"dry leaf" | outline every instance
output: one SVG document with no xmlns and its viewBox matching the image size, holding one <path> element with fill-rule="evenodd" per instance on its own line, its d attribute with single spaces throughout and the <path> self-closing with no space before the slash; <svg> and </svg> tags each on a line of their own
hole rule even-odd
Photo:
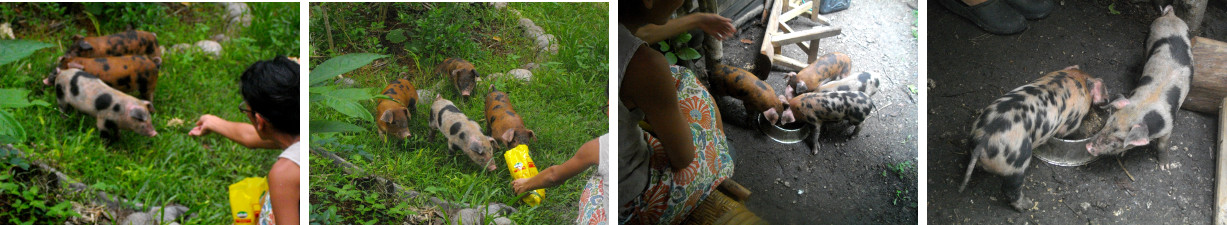
<svg viewBox="0 0 1227 225">
<path fill-rule="evenodd" d="M 748 44 L 752 44 L 753 42 L 753 40 L 747 39 L 741 39 L 740 41 L 743 43 Z"/>
</svg>

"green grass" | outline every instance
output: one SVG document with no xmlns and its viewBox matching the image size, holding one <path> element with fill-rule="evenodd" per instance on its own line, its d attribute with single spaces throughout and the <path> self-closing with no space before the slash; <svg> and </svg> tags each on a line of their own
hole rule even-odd
<svg viewBox="0 0 1227 225">
<path fill-rule="evenodd" d="M 52 107 L 31 107 L 14 111 L 17 120 L 22 121 L 31 138 L 14 146 L 30 154 L 33 159 L 48 163 L 77 179 L 123 197 L 151 205 L 180 204 L 190 207 L 197 216 L 187 223 L 225 224 L 229 217 L 227 186 L 246 177 L 265 176 L 280 151 L 246 149 L 216 135 L 200 138 L 187 136 L 196 119 L 203 114 L 214 114 L 228 120 L 248 122 L 237 109 L 240 99 L 238 77 L 247 66 L 256 61 L 269 59 L 276 55 L 295 55 L 299 51 L 297 23 L 283 24 L 298 20 L 298 3 L 249 3 L 256 18 L 239 37 L 222 44 L 223 54 L 220 59 L 210 60 L 202 53 L 165 53 L 155 96 L 153 122 L 159 133 L 156 137 L 148 138 L 124 131 L 119 141 L 109 143 L 98 136 L 93 118 L 72 110 L 63 113 Z M 193 43 L 221 32 L 223 7 L 212 3 L 196 3 L 189 7 L 176 3 L 100 5 L 106 13 L 96 14 L 100 33 L 83 12 L 68 10 L 92 5 L 44 3 L 2 3 L 0 7 L 0 20 L 7 21 L 19 17 L 27 19 L 24 26 L 14 30 L 19 38 L 51 43 L 57 46 L 39 51 L 25 59 L 0 67 L 0 87 L 32 89 L 31 98 L 55 103 L 54 92 L 40 82 L 50 71 L 54 59 L 64 53 L 73 33 L 92 36 L 123 31 L 130 21 L 138 28 L 157 33 L 160 45 L 168 46 L 178 43 Z M 167 125 L 173 119 L 183 120 L 183 125 Z M 63 27 L 51 27 L 57 23 L 63 23 Z"/>
<path fill-rule="evenodd" d="M 427 89 L 443 81 L 440 91 L 445 98 L 451 100 L 468 116 L 484 126 L 484 97 L 491 82 L 510 95 L 511 101 L 529 128 L 536 132 L 539 140 L 530 146 L 533 158 L 541 169 L 564 162 L 585 142 L 609 131 L 606 114 L 608 3 L 511 3 L 510 7 L 518 10 L 560 41 L 560 51 L 535 72 L 531 83 L 508 79 L 487 80 L 479 84 L 472 97 L 463 100 L 442 76 L 431 73 L 435 64 L 449 57 L 460 57 L 472 62 L 482 74 L 502 73 L 533 61 L 534 44 L 522 36 L 510 14 L 483 4 L 455 3 L 412 4 L 312 3 L 311 30 L 312 48 L 312 66 L 345 53 L 373 52 L 392 56 L 344 75 L 355 79 L 358 87 L 381 89 L 391 80 L 405 75 L 420 89 Z M 321 135 L 313 138 L 313 145 L 335 152 L 371 174 L 387 178 L 414 190 L 451 201 L 474 203 L 500 202 L 511 203 L 521 211 L 509 217 L 522 224 L 548 224 L 569 223 L 576 217 L 579 195 L 591 171 L 586 171 L 559 187 L 547 189 L 544 203 L 534 208 L 517 202 L 509 185 L 511 179 L 502 156 L 505 149 L 495 152 L 495 161 L 501 169 L 487 173 L 461 153 L 448 150 L 441 135 L 433 142 L 426 140 L 429 105 L 435 96 L 421 96 L 416 113 L 411 119 L 414 136 L 404 143 L 388 141 L 376 134 L 377 129 L 372 121 L 358 121 L 326 107 L 315 105 L 310 106 L 312 120 L 344 121 L 368 128 L 368 132 Z M 311 174 L 312 219 L 316 222 L 387 222 L 404 216 L 386 211 L 364 212 L 354 206 L 372 202 L 385 202 L 387 207 L 401 203 L 396 197 L 361 189 L 360 176 L 348 175 L 325 160 L 313 160 Z M 408 31 L 406 44 L 394 44 L 381 40 L 394 28 Z M 329 47 L 320 9 L 329 12 L 334 48 Z M 367 200 L 344 197 L 352 191 L 377 196 L 383 200 Z M 390 19 L 378 22 L 377 10 L 387 6 Z M 374 101 L 363 101 L 363 105 L 373 112 Z M 358 14 L 370 15 L 363 17 L 347 17 Z"/>
</svg>

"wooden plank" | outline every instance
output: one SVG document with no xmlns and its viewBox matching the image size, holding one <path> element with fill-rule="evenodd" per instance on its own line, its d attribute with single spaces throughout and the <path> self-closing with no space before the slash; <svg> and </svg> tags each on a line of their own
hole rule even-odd
<svg viewBox="0 0 1227 225">
<path fill-rule="evenodd" d="M 808 56 L 807 60 L 807 64 L 815 62 L 819 55 L 818 48 L 821 39 L 818 39 L 810 41 L 809 46 L 812 46 L 812 48 L 806 49 Z"/>
<path fill-rule="evenodd" d="M 804 67 L 808 65 L 797 60 L 781 55 L 776 54 L 773 58 L 773 64 L 778 62 L 780 65 L 789 69 L 798 71 L 804 68 Z"/>
<path fill-rule="evenodd" d="M 810 16 L 811 21 L 820 21 L 818 20 L 821 16 L 819 14 L 820 1 L 824 1 L 822 0 L 812 0 L 811 3 L 811 10 L 807 12 Z M 824 22 L 825 25 L 829 25 L 829 22 Z"/>
<path fill-rule="evenodd" d="M 772 0 L 772 6 L 771 10 L 766 12 L 764 15 L 768 15 L 768 21 L 766 24 L 767 26 L 765 30 L 764 40 L 769 40 L 773 37 L 773 33 L 778 32 L 778 24 L 777 19 L 784 0 Z M 770 58 L 774 58 L 774 56 L 778 51 L 775 51 L 775 45 L 770 42 L 764 41 L 760 49 L 760 53 Z M 774 63 L 774 59 L 770 60 Z"/>
<path fill-rule="evenodd" d="M 1221 105 L 1223 109 L 1219 114 L 1218 151 L 1215 185 L 1216 193 L 1216 198 L 1214 208 L 1215 212 L 1214 219 L 1214 224 L 1222 225 L 1227 224 L 1227 97 L 1221 100 Z"/>
<path fill-rule="evenodd" d="M 1182 109 L 1198 112 L 1212 114 L 1218 112 L 1220 106 L 1218 101 L 1227 96 L 1227 43 L 1206 38 L 1200 37 L 1193 37 L 1192 50 L 1194 62 L 1194 73 L 1191 79 L 1191 86 L 1188 94 L 1181 106 Z"/>
<path fill-rule="evenodd" d="M 807 2 L 796 7 L 788 10 L 784 13 L 782 13 L 780 17 L 780 21 L 785 22 L 790 21 L 809 9 L 809 4 L 812 4 L 812 2 Z"/>
<path fill-rule="evenodd" d="M 841 33 L 841 29 L 837 27 L 815 27 L 810 29 L 786 34 L 773 35 L 770 39 L 770 43 L 777 45 L 785 45 L 803 41 L 815 40 L 818 39 L 838 35 Z"/>
</svg>

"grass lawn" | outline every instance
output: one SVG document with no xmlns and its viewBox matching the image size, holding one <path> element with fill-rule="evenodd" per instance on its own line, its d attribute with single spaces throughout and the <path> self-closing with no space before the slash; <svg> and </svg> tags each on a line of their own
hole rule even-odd
<svg viewBox="0 0 1227 225">
<path fill-rule="evenodd" d="M 49 43 L 54 46 L 38 51 L 29 57 L 0 67 L 0 88 L 23 88 L 31 91 L 29 99 L 50 102 L 52 107 L 33 107 L 14 110 L 13 114 L 24 126 L 30 137 L 13 146 L 30 154 L 32 159 L 45 162 L 74 178 L 114 194 L 150 205 L 181 204 L 198 214 L 185 223 L 229 224 L 228 185 L 247 177 L 265 176 L 281 150 L 249 150 L 216 135 L 199 138 L 186 135 L 202 114 L 213 114 L 228 120 L 248 122 L 236 108 L 241 101 L 238 79 L 243 70 L 254 61 L 269 59 L 276 55 L 296 55 L 299 51 L 299 3 L 248 3 L 252 10 L 252 25 L 230 41 L 222 43 L 222 57 L 210 60 L 204 53 L 181 53 L 169 50 L 169 46 L 179 43 L 192 43 L 222 32 L 224 8 L 218 4 L 142 3 L 105 4 L 95 3 L 0 3 L 0 23 L 25 20 L 14 28 L 17 38 Z M 64 53 L 73 35 L 98 36 L 123 31 L 128 25 L 158 34 L 159 44 L 167 47 L 155 95 L 153 123 L 160 134 L 151 138 L 123 130 L 120 140 L 111 143 L 99 137 L 94 118 L 72 110 L 64 112 L 56 110 L 54 90 L 40 81 L 50 72 L 55 59 Z M 14 212 L 10 205 L 0 205 L 0 212 Z M 87 201 L 82 197 L 66 196 L 75 201 Z"/>
<path fill-rule="evenodd" d="M 481 74 L 504 73 L 536 59 L 534 43 L 522 35 L 514 15 L 483 3 L 311 3 L 311 67 L 339 55 L 368 52 L 391 55 L 344 75 L 355 80 L 355 85 L 375 94 L 393 79 L 407 76 L 418 89 L 429 89 L 441 83 L 435 91 L 453 102 L 470 118 L 484 126 L 484 98 L 491 84 L 508 93 L 515 108 L 539 139 L 530 146 L 532 157 L 540 169 L 559 164 L 570 158 L 583 143 L 608 132 L 607 99 L 608 3 L 510 3 L 509 8 L 516 9 L 559 40 L 560 50 L 534 71 L 532 81 L 526 82 L 508 78 L 488 79 L 478 83 L 472 97 L 463 100 L 445 77 L 433 73 L 434 65 L 449 57 L 463 58 L 473 63 Z M 414 136 L 404 142 L 386 140 L 378 135 L 375 123 L 350 117 L 320 104 L 311 104 L 311 120 L 327 120 L 347 122 L 366 128 L 364 132 L 312 134 L 312 145 L 335 153 L 374 175 L 390 179 L 411 189 L 450 201 L 484 204 L 490 202 L 510 203 L 518 209 L 510 218 L 521 224 L 552 224 L 569 223 L 575 218 L 581 189 L 592 171 L 586 171 L 558 187 L 547 189 L 543 204 L 532 208 L 517 201 L 509 184 L 511 180 L 502 155 L 506 149 L 498 149 L 494 159 L 500 170 L 486 172 L 461 153 L 449 151 L 441 134 L 434 142 L 426 140 L 429 107 L 434 94 L 421 97 L 411 121 Z M 408 216 L 423 216 L 433 210 L 419 208 L 422 202 L 404 201 L 403 197 L 378 192 L 364 186 L 363 175 L 348 175 L 325 158 L 313 155 L 311 174 L 312 222 L 379 223 L 404 220 Z M 388 32 L 405 32 L 406 41 L 398 43 L 387 40 Z M 365 100 L 360 104 L 373 114 L 375 101 Z"/>
</svg>

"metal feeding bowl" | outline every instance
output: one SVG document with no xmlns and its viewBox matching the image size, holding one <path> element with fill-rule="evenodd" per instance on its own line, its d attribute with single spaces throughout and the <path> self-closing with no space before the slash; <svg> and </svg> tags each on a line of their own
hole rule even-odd
<svg viewBox="0 0 1227 225">
<path fill-rule="evenodd" d="M 1090 142 L 1093 135 L 1103 127 L 1108 113 L 1104 110 L 1097 107 L 1092 107 L 1091 113 L 1084 118 L 1077 131 L 1070 135 L 1064 138 L 1068 139 L 1054 137 L 1048 140 L 1047 143 L 1037 146 L 1033 151 L 1033 155 L 1041 160 L 1053 165 L 1062 166 L 1079 166 L 1087 164 L 1097 159 L 1098 157 L 1090 154 L 1086 149 L 1086 144 Z"/>
<path fill-rule="evenodd" d="M 757 119 L 759 130 L 775 141 L 784 144 L 791 144 L 800 142 L 806 139 L 812 130 L 814 128 L 802 122 L 795 122 L 781 126 L 771 123 L 761 115 L 757 117 Z"/>
</svg>

